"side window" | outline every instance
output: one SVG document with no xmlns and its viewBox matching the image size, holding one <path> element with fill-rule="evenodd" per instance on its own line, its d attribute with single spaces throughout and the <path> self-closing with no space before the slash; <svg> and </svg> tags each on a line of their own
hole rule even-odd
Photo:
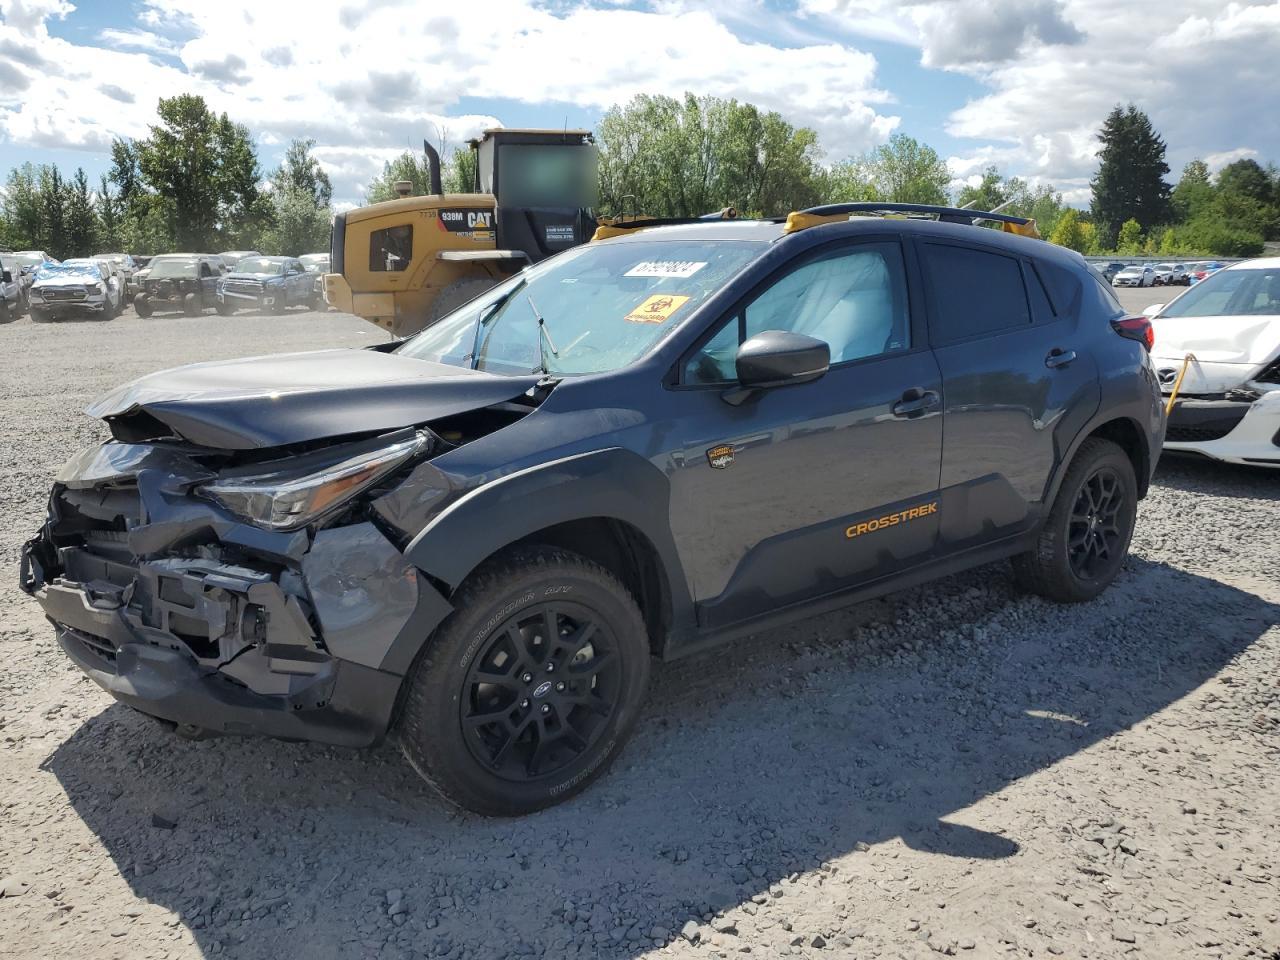
<svg viewBox="0 0 1280 960">
<path fill-rule="evenodd" d="M 1033 322 L 1038 323 L 1052 323 L 1056 318 L 1054 307 L 1051 303 L 1037 267 L 1028 262 L 1025 266 L 1026 278 L 1026 284 L 1029 297 Z"/>
<path fill-rule="evenodd" d="M 736 351 L 742 341 L 766 330 L 782 330 L 803 334 L 826 342 L 830 348 L 832 365 L 910 348 L 910 324 L 904 266 L 900 247 L 895 243 L 867 243 L 820 256 L 785 274 L 725 323 L 685 366 L 684 383 L 720 383 L 734 380 Z"/>
<path fill-rule="evenodd" d="M 201 261 L 200 274 L 203 277 L 211 277 L 214 275 L 212 269 L 207 261 Z"/>
<path fill-rule="evenodd" d="M 933 311 L 930 321 L 934 343 L 950 343 L 1028 326 L 1031 322 L 1025 286 L 1019 261 L 1011 257 L 963 247 L 931 243 L 923 245 L 925 274 L 932 291 Z"/>
<path fill-rule="evenodd" d="M 370 249 L 369 270 L 375 272 L 395 272 L 407 270 L 412 257 L 412 225 L 402 225 L 373 231 L 370 238 Z"/>
</svg>

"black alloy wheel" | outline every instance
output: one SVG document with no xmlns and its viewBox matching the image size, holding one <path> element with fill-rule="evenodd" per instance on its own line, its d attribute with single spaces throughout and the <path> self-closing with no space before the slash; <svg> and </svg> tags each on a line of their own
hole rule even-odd
<svg viewBox="0 0 1280 960">
<path fill-rule="evenodd" d="M 426 641 L 409 675 L 395 733 L 406 757 L 422 777 L 446 799 L 463 808 L 486 815 L 507 816 L 525 814 L 563 801 L 585 789 L 611 765 L 635 724 L 647 688 L 650 654 L 649 632 L 633 595 L 614 572 L 574 552 L 547 545 L 523 545 L 504 551 L 481 564 L 449 598 L 454 610 Z"/>
<path fill-rule="evenodd" d="M 496 628 L 468 672 L 460 708 L 460 720 L 467 745 L 476 760 L 500 777 L 518 782 L 554 776 L 590 749 L 598 740 L 618 705 L 621 666 L 609 628 L 590 609 L 573 603 L 542 603 L 524 610 Z"/>
<path fill-rule="evenodd" d="M 1030 550 L 1013 558 L 1014 579 L 1024 589 L 1059 602 L 1079 602 L 1095 598 L 1112 583 L 1122 567 L 1135 528 L 1138 488 L 1134 465 L 1127 453 L 1112 440 L 1093 436 L 1082 443 L 1065 472 L 1049 512 Z"/>
<path fill-rule="evenodd" d="M 1124 487 L 1114 467 L 1103 465 L 1088 476 L 1080 487 L 1071 512 L 1068 530 L 1068 559 L 1073 573 L 1082 580 L 1094 580 L 1112 563 L 1123 547 L 1127 536 L 1121 525 L 1121 511 L 1125 501 Z"/>
</svg>

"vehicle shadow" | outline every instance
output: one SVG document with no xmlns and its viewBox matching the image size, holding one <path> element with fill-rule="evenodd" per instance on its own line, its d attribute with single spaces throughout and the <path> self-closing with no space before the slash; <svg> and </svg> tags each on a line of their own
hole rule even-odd
<svg viewBox="0 0 1280 960">
<path fill-rule="evenodd" d="M 1220 582 L 1134 558 L 1116 585 L 1093 604 L 1053 608 L 1054 630 L 1032 629 L 1009 608 L 1036 608 L 1042 601 L 1014 597 L 1004 566 L 990 567 L 761 636 L 689 661 L 656 667 L 650 705 L 621 761 L 600 782 L 567 804 L 519 820 L 490 820 L 453 812 L 415 778 L 392 745 L 361 754 L 313 745 L 251 740 L 182 741 L 122 706 L 112 706 L 83 724 L 46 762 L 84 823 L 96 834 L 137 896 L 178 912 L 204 952 L 246 958 L 568 955 L 635 957 L 676 936 L 687 919 L 736 907 L 792 874 L 892 839 L 940 856 L 997 859 L 1020 853 L 1020 839 L 996 812 L 964 816 L 967 807 L 1165 709 L 1213 677 L 1280 618 L 1280 606 Z M 1165 596 L 1186 597 L 1201 619 L 1169 618 Z M 388 890 L 401 890 L 404 911 L 392 916 Z"/>
</svg>

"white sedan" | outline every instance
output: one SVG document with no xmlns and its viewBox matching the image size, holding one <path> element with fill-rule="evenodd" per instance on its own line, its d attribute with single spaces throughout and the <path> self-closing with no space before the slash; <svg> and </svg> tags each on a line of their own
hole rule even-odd
<svg viewBox="0 0 1280 960">
<path fill-rule="evenodd" d="M 1151 354 L 1165 397 L 1178 393 L 1169 417 L 1164 449 L 1200 455 L 1225 462 L 1280 468 L 1280 258 L 1267 258 L 1239 263 L 1209 276 L 1167 304 L 1156 304 L 1143 311 L 1151 318 L 1156 340 Z"/>
<path fill-rule="evenodd" d="M 1112 284 L 1117 287 L 1124 286 L 1147 287 L 1155 284 L 1155 269 L 1149 264 L 1143 265 L 1131 265 L 1124 268 L 1113 277 Z"/>
</svg>

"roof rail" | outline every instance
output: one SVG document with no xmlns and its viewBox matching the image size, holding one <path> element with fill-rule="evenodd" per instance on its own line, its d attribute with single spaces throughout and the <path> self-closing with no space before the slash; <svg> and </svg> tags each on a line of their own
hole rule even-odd
<svg viewBox="0 0 1280 960">
<path fill-rule="evenodd" d="M 710 221 L 731 220 L 739 218 L 735 207 L 727 207 L 722 209 L 696 217 L 638 218 L 627 219 L 623 217 L 599 219 L 597 228 L 591 239 L 600 240 L 621 235 L 628 232 L 649 227 L 693 224 Z"/>
<path fill-rule="evenodd" d="M 851 202 L 817 206 L 789 214 L 786 220 L 785 232 L 789 233 L 826 223 L 843 222 L 855 215 L 882 216 L 895 216 L 907 218 L 928 218 L 944 222 L 971 225 L 984 220 L 1000 223 L 1006 232 L 1039 238 L 1039 232 L 1033 219 L 994 212 L 976 210 L 960 207 L 888 202 Z"/>
</svg>

